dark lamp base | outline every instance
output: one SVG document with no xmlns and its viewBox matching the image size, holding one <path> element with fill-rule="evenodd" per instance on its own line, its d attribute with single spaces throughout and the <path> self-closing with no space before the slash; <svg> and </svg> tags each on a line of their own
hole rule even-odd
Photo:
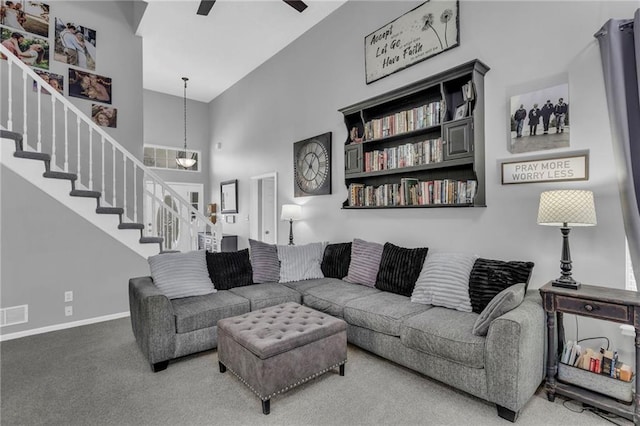
<svg viewBox="0 0 640 426">
<path fill-rule="evenodd" d="M 562 279 L 565 277 L 562 277 L 553 281 L 552 282 L 552 286 L 555 287 L 559 287 L 577 290 L 579 289 L 581 284 L 578 282 L 572 279 L 566 280 L 568 279 Z"/>
</svg>

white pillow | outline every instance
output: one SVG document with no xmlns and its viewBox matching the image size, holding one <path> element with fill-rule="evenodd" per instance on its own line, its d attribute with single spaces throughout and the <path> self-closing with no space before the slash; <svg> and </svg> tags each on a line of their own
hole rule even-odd
<svg viewBox="0 0 640 426">
<path fill-rule="evenodd" d="M 318 242 L 300 246 L 290 245 L 277 245 L 278 258 L 280 262 L 280 277 L 279 282 L 283 283 L 288 282 L 297 281 L 320 278 L 324 277 L 321 269 L 324 247 L 322 243 Z"/>
<path fill-rule="evenodd" d="M 429 253 L 417 280 L 411 298 L 411 302 L 440 306 L 466 312 L 472 312 L 472 308 L 469 293 L 469 277 L 477 256 L 463 253 L 455 253 Z"/>
<path fill-rule="evenodd" d="M 154 256 L 148 258 L 148 262 L 150 266 L 151 276 L 156 286 L 170 299 L 210 294 L 216 292 L 208 273 L 204 249 L 185 253 L 167 253 Z"/>
</svg>

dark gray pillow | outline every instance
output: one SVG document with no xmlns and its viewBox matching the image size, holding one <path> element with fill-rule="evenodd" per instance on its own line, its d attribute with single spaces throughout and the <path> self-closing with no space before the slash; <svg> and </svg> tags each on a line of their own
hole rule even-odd
<svg viewBox="0 0 640 426">
<path fill-rule="evenodd" d="M 403 248 L 387 242 L 384 246 L 379 269 L 375 285 L 379 290 L 386 291 L 410 297 L 414 289 L 415 284 L 420 274 L 429 248 Z"/>
<path fill-rule="evenodd" d="M 169 253 L 156 255 L 148 258 L 148 262 L 150 266 L 151 276 L 156 286 L 170 299 L 203 295 L 216 292 L 208 273 L 204 250 L 200 250 L 183 253 Z"/>
<path fill-rule="evenodd" d="M 325 277 L 341 279 L 347 276 L 351 259 L 351 254 L 352 242 L 329 244 L 325 247 L 323 258 L 321 265 L 322 272 Z"/>
<path fill-rule="evenodd" d="M 231 252 L 206 252 L 206 259 L 209 275 L 214 286 L 218 290 L 226 290 L 237 287 L 249 285 L 253 284 L 252 275 L 252 269 L 248 249 Z"/>
<path fill-rule="evenodd" d="M 523 302 L 525 294 L 525 283 L 520 283 L 506 288 L 493 298 L 481 313 L 475 323 L 472 331 L 475 336 L 486 336 L 491 322 L 495 319 L 503 315 L 519 306 Z"/>
<path fill-rule="evenodd" d="M 278 257 L 276 245 L 268 244 L 260 241 L 249 239 L 250 249 L 250 259 L 253 272 L 253 283 L 275 283 L 279 282 L 280 276 L 280 263 Z"/>
</svg>

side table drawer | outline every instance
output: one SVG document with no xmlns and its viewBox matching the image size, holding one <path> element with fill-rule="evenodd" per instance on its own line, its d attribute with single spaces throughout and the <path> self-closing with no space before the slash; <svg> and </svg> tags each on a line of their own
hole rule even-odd
<svg viewBox="0 0 640 426">
<path fill-rule="evenodd" d="M 613 303 L 601 302 L 557 295 L 555 298 L 556 302 L 556 308 L 558 311 L 593 317 L 613 321 L 627 323 L 631 321 L 629 306 L 620 305 Z"/>
</svg>

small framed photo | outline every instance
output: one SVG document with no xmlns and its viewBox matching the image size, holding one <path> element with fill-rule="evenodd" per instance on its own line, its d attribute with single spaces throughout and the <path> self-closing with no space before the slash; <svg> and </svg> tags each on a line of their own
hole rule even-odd
<svg viewBox="0 0 640 426">
<path fill-rule="evenodd" d="M 237 196 L 238 198 L 237 185 L 237 180 L 231 180 L 227 181 L 221 182 L 221 214 L 233 214 L 238 213 Z"/>
<path fill-rule="evenodd" d="M 454 120 L 460 119 L 466 117 L 468 108 L 468 103 L 465 102 L 457 107 L 455 111 Z"/>
</svg>

